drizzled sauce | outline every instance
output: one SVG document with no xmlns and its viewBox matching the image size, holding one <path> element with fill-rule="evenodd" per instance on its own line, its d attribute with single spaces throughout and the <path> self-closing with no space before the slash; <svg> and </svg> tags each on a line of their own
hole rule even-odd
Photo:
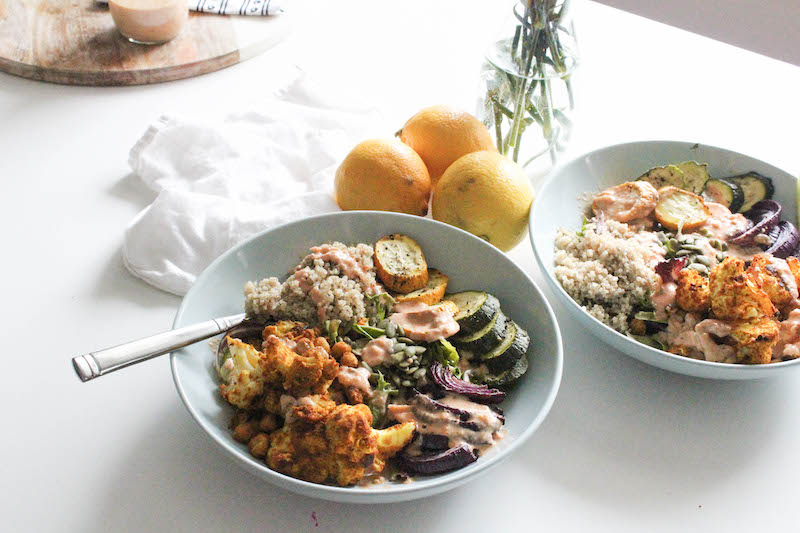
<svg viewBox="0 0 800 533">
<path fill-rule="evenodd" d="M 393 341 L 385 336 L 381 336 L 370 341 L 362 350 L 361 355 L 361 359 L 366 363 L 372 367 L 391 361 L 392 355 Z"/>
<path fill-rule="evenodd" d="M 329 244 L 322 245 L 310 248 L 311 253 L 304 258 L 301 264 L 309 260 L 319 260 L 337 265 L 342 275 L 352 279 L 360 281 L 367 293 L 372 294 L 378 292 L 377 285 L 360 262 L 347 251 L 333 246 Z M 309 267 L 296 267 L 293 273 Z"/>
<path fill-rule="evenodd" d="M 389 318 L 392 322 L 402 327 L 407 337 L 416 341 L 431 342 L 449 337 L 458 332 L 460 328 L 447 308 L 433 307 L 420 302 L 408 301 L 396 304 Z"/>
<path fill-rule="evenodd" d="M 456 394 L 449 394 L 441 398 L 438 402 L 447 406 L 464 411 L 467 415 L 461 415 L 445 409 L 437 409 L 418 397 L 413 399 L 406 405 L 391 404 L 388 408 L 388 414 L 400 423 L 414 421 L 417 425 L 417 432 L 423 434 L 442 435 L 448 438 L 450 447 L 466 444 L 479 450 L 488 448 L 503 436 L 500 431 L 503 426 L 503 421 L 500 415 L 487 406 L 473 402 Z"/>
<path fill-rule="evenodd" d="M 370 371 L 363 367 L 355 368 L 340 366 L 337 376 L 337 380 L 345 387 L 352 387 L 361 390 L 369 395 L 372 393 L 372 389 L 370 383 L 369 384 Z"/>
</svg>

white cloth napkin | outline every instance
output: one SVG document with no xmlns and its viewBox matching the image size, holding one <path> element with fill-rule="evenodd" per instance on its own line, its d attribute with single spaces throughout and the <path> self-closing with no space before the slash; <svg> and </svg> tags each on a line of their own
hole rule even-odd
<svg viewBox="0 0 800 533">
<path fill-rule="evenodd" d="M 159 196 L 131 222 L 125 233 L 122 255 L 124 264 L 131 273 L 158 288 L 179 295 L 185 294 L 199 273 L 221 253 L 250 236 L 271 227 L 311 215 L 338 210 L 332 196 L 333 175 L 338 164 L 355 144 L 367 136 L 379 121 L 379 115 L 371 109 L 332 103 L 335 99 L 317 89 L 302 75 L 264 104 L 259 110 L 233 113 L 218 121 L 206 121 L 170 116 L 163 117 L 149 127 L 130 152 L 129 164 L 140 180 Z"/>
<path fill-rule="evenodd" d="M 187 0 L 189 10 L 210 13 L 225 15 L 238 15 L 261 16 L 277 15 L 283 12 L 282 3 L 277 0 Z M 109 0 L 97 0 L 98 3 L 107 4 Z"/>
</svg>

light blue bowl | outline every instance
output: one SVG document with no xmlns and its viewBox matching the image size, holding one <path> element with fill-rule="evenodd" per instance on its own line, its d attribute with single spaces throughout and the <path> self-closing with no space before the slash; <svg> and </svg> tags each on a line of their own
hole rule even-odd
<svg viewBox="0 0 800 533">
<path fill-rule="evenodd" d="M 504 403 L 508 436 L 476 462 L 461 470 L 404 484 L 384 484 L 375 486 L 342 488 L 309 483 L 273 471 L 251 456 L 245 446 L 233 440 L 227 426 L 233 411 L 218 395 L 212 354 L 205 342 L 171 353 L 171 366 L 176 387 L 189 412 L 205 431 L 243 467 L 276 485 L 304 495 L 342 502 L 381 503 L 415 499 L 452 489 L 480 475 L 506 458 L 529 438 L 547 415 L 557 393 L 562 373 L 562 344 L 558 326 L 550 306 L 532 280 L 503 253 L 480 239 L 454 227 L 421 217 L 381 212 L 343 212 L 309 218 L 267 231 L 231 249 L 209 266 L 197 280 L 183 300 L 176 317 L 174 328 L 216 317 L 238 313 L 243 309 L 243 286 L 246 281 L 271 276 L 285 277 L 313 245 L 336 240 L 346 243 L 372 243 L 388 233 L 407 233 L 420 243 L 430 266 L 439 269 L 450 277 L 449 291 L 480 289 L 493 293 L 500 299 L 504 311 L 531 334 L 530 367 Z"/>
<path fill-rule="evenodd" d="M 712 177 L 725 177 L 753 170 L 772 178 L 775 185 L 775 198 L 783 207 L 782 218 L 795 223 L 797 210 L 796 200 L 797 180 L 787 172 L 759 160 L 730 150 L 687 142 L 663 141 L 644 141 L 610 146 L 580 156 L 554 169 L 536 197 L 530 216 L 530 236 L 536 258 L 551 287 L 579 324 L 616 349 L 638 360 L 669 371 L 704 378 L 732 380 L 760 378 L 779 375 L 800 365 L 800 360 L 763 365 L 739 365 L 701 361 L 670 354 L 641 344 L 615 331 L 590 315 L 570 297 L 557 281 L 554 274 L 554 238 L 559 228 L 579 229 L 582 221 L 578 200 L 582 196 L 636 178 L 652 167 L 691 160 L 707 164 Z"/>
</svg>

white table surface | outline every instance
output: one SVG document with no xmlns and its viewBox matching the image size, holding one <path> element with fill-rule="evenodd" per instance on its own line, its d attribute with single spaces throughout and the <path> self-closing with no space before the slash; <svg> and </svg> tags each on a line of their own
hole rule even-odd
<svg viewBox="0 0 800 533">
<path fill-rule="evenodd" d="M 722 383 L 689 378 L 652 369 L 613 351 L 576 327 L 563 308 L 555 304 L 565 342 L 566 361 L 561 391 L 549 416 L 531 440 L 515 456 L 474 483 L 428 500 L 381 506 L 342 505 L 301 497 L 275 488 L 239 468 L 200 431 L 175 394 L 166 357 L 82 385 L 69 365 L 71 356 L 169 328 L 179 300 L 133 278 L 120 263 L 120 245 L 125 224 L 153 198 L 127 169 L 127 151 L 149 122 L 164 112 L 207 114 L 229 111 L 246 95 L 253 97 L 288 80 L 289 65 L 298 64 L 332 90 L 368 95 L 398 125 L 423 105 L 445 102 L 473 109 L 481 53 L 511 2 L 407 0 L 401 3 L 361 1 L 314 2 L 296 1 L 294 33 L 284 45 L 246 63 L 196 79 L 153 86 L 126 88 L 81 88 L 50 85 L 0 75 L 0 219 L 3 249 L 1 318 L 6 377 L 2 392 L 7 429 L 0 445 L 3 485 L 0 507 L 8 531 L 476 531 L 480 530 L 595 531 L 795 531 L 800 514 L 796 503 L 800 433 L 800 373 L 762 382 Z M 623 140 L 670 138 L 716 144 L 760 157 L 795 174 L 800 173 L 798 68 L 586 1 L 575 6 L 583 63 L 576 78 L 579 112 L 571 154 Z M 543 280 L 526 242 L 510 255 L 539 281 Z"/>
</svg>

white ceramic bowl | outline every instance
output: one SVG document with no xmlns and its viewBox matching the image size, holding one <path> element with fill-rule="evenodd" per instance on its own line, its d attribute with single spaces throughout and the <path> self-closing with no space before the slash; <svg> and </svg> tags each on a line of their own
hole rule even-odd
<svg viewBox="0 0 800 533">
<path fill-rule="evenodd" d="M 220 316 L 241 312 L 243 305 L 242 289 L 244 282 L 270 276 L 285 277 L 313 245 L 336 240 L 347 243 L 372 243 L 386 234 L 398 232 L 410 235 L 420 243 L 430 266 L 440 269 L 450 277 L 449 290 L 481 289 L 494 293 L 500 300 L 504 311 L 527 330 L 531 335 L 530 369 L 504 401 L 508 437 L 473 464 L 455 472 L 419 480 L 409 484 L 385 484 L 366 488 L 356 487 L 342 488 L 309 483 L 272 471 L 249 454 L 245 446 L 234 441 L 227 427 L 233 409 L 219 397 L 212 355 L 206 343 L 200 343 L 171 353 L 171 366 L 176 387 L 189 412 L 212 439 L 248 470 L 279 486 L 305 495 L 343 502 L 383 503 L 419 498 L 451 489 L 473 479 L 506 458 L 530 437 L 548 413 L 560 384 L 562 369 L 562 346 L 559 330 L 552 310 L 534 282 L 504 254 L 485 242 L 461 230 L 429 219 L 401 214 L 373 212 L 344 212 L 309 218 L 267 231 L 231 249 L 208 267 L 197 280 L 181 304 L 173 326 L 178 327 Z"/>
<path fill-rule="evenodd" d="M 565 292 L 554 276 L 554 238 L 559 228 L 579 229 L 582 220 L 578 202 L 578 197 L 638 177 L 651 167 L 690 160 L 707 163 L 711 177 L 725 177 L 753 170 L 772 178 L 775 186 L 774 199 L 783 206 L 782 219 L 796 223 L 796 206 L 797 180 L 787 172 L 754 158 L 725 149 L 685 142 L 663 141 L 645 141 L 609 146 L 580 156 L 554 169 L 536 197 L 530 216 L 530 235 L 536 258 L 554 292 L 568 309 L 579 324 L 610 345 L 633 358 L 663 369 L 692 376 L 715 379 L 752 379 L 778 375 L 800 364 L 800 360 L 763 365 L 742 365 L 706 362 L 670 354 L 641 344 L 615 331 L 590 315 Z"/>
</svg>

